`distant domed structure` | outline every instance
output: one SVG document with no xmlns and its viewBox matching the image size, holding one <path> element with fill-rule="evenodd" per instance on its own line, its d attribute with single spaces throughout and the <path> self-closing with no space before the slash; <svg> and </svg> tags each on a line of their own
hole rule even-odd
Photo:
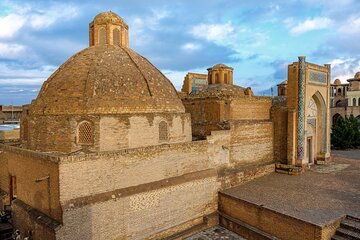
<svg viewBox="0 0 360 240">
<path fill-rule="evenodd" d="M 341 85 L 341 83 L 340 79 L 337 79 L 334 81 L 334 85 Z"/>
<path fill-rule="evenodd" d="M 89 47 L 75 54 L 56 70 L 44 83 L 37 97 L 29 107 L 29 115 L 23 118 L 22 139 L 31 150 L 71 152 L 83 149 L 90 151 L 112 150 L 165 143 L 186 141 L 191 140 L 191 126 L 189 114 L 185 114 L 185 109 L 172 83 L 153 65 L 147 60 L 129 47 L 128 26 L 118 15 L 112 12 L 106 12 L 97 15 L 89 25 L 90 37 Z"/>
<path fill-rule="evenodd" d="M 209 85 L 214 84 L 228 84 L 232 85 L 233 83 L 233 68 L 229 67 L 224 64 L 217 64 L 212 67 L 207 69 L 208 71 L 208 83 Z"/>
<path fill-rule="evenodd" d="M 354 76 L 355 79 L 360 79 L 360 72 L 357 72 Z"/>
</svg>

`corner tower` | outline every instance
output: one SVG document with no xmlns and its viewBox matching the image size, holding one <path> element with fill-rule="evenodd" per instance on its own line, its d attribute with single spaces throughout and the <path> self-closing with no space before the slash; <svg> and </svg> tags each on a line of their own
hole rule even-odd
<svg viewBox="0 0 360 240">
<path fill-rule="evenodd" d="M 89 46 L 108 44 L 111 45 L 115 45 L 128 48 L 129 46 L 128 26 L 122 18 L 116 14 L 110 11 L 111 12 L 104 12 L 97 15 L 94 19 L 89 25 Z"/>
</svg>

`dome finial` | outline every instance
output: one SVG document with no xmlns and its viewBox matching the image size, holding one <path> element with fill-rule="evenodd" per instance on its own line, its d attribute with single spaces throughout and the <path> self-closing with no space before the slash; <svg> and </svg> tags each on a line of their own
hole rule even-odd
<svg viewBox="0 0 360 240">
<path fill-rule="evenodd" d="M 109 12 L 104 12 L 99 14 L 95 16 L 94 20 L 89 24 L 89 36 L 90 34 L 89 44 L 90 46 L 106 44 L 119 46 L 124 47 L 129 47 L 128 25 L 125 22 L 121 17 L 111 11 L 107 11 Z"/>
</svg>

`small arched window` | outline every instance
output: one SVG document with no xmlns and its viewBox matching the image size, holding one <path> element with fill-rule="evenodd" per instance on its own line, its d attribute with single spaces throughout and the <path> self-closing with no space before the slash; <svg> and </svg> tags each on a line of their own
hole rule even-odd
<svg viewBox="0 0 360 240">
<path fill-rule="evenodd" d="M 120 31 L 118 29 L 114 29 L 113 32 L 113 44 L 116 45 L 120 46 Z"/>
<path fill-rule="evenodd" d="M 341 88 L 338 88 L 338 95 L 341 95 Z"/>
<path fill-rule="evenodd" d="M 159 141 L 167 141 L 168 139 L 168 125 L 165 121 L 161 121 L 159 124 Z"/>
<path fill-rule="evenodd" d="M 99 31 L 99 44 L 106 44 L 106 32 L 105 28 L 100 28 Z"/>
<path fill-rule="evenodd" d="M 217 72 L 215 75 L 215 83 L 218 84 L 219 82 L 219 75 Z"/>
<path fill-rule="evenodd" d="M 228 84 L 228 74 L 226 73 L 224 73 L 224 83 Z"/>
<path fill-rule="evenodd" d="M 356 98 L 353 98 L 353 106 L 356 106 Z"/>
<path fill-rule="evenodd" d="M 94 132 L 93 125 L 91 122 L 87 121 L 83 121 L 78 124 L 77 133 L 77 143 L 83 145 L 92 145 L 94 142 Z"/>
</svg>

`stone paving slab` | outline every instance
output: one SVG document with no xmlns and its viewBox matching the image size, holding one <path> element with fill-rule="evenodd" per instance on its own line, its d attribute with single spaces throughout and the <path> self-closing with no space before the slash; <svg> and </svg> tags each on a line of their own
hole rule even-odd
<svg viewBox="0 0 360 240">
<path fill-rule="evenodd" d="M 245 184 L 223 191 L 222 192 L 231 196 L 245 200 L 253 203 L 311 223 L 320 226 L 324 226 L 347 214 L 360 218 L 360 161 L 356 159 L 360 154 L 360 150 L 353 150 L 345 155 L 340 152 L 333 152 L 334 159 L 334 163 L 329 165 L 317 165 L 313 166 L 302 175 L 296 176 L 274 173 L 254 180 Z M 353 159 L 349 159 L 352 155 Z"/>
<path fill-rule="evenodd" d="M 187 240 L 246 240 L 246 239 L 241 237 L 235 233 L 228 230 L 220 226 L 216 226 L 214 227 L 203 231 L 186 239 Z"/>
</svg>

